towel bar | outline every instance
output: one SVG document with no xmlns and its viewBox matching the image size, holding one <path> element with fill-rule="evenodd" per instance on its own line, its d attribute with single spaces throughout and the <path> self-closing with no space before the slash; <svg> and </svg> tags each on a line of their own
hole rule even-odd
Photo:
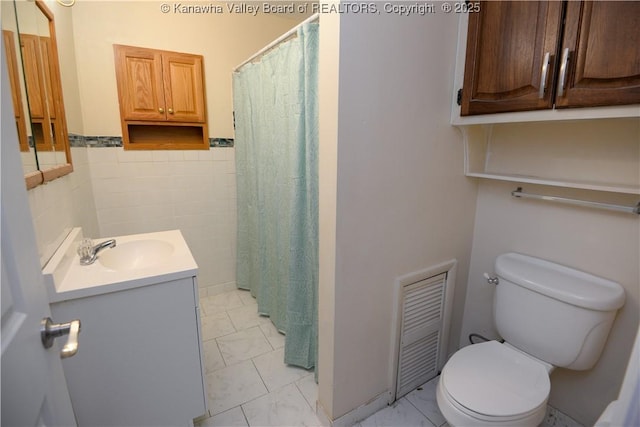
<svg viewBox="0 0 640 427">
<path fill-rule="evenodd" d="M 576 199 L 554 196 L 550 196 L 528 193 L 523 192 L 522 187 L 518 187 L 516 190 L 511 192 L 512 196 L 520 198 L 529 198 L 541 200 L 552 201 L 582 206 L 597 208 L 640 215 L 640 202 L 634 206 L 628 206 L 612 204 Z"/>
</svg>

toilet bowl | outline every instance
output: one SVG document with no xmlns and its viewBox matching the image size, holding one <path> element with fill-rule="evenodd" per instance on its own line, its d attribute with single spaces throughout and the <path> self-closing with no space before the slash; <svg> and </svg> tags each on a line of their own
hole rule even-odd
<svg viewBox="0 0 640 427">
<path fill-rule="evenodd" d="M 625 296 L 623 288 L 617 283 L 574 269 L 530 256 L 514 253 L 508 253 L 496 257 L 495 268 L 497 276 L 490 283 L 497 283 L 494 295 L 493 314 L 497 331 L 506 342 L 490 341 L 465 347 L 449 358 L 442 371 L 436 393 L 438 406 L 451 427 L 482 426 L 536 427 L 544 418 L 550 389 L 549 375 L 555 367 L 577 370 L 588 370 L 594 366 L 601 353 L 618 309 L 624 304 Z"/>
<path fill-rule="evenodd" d="M 466 347 L 455 353 L 445 366 L 441 374 L 436 393 L 438 406 L 449 423 L 454 426 L 502 426 L 516 427 L 537 426 L 544 419 L 550 388 L 549 374 L 552 369 L 551 365 L 535 360 L 510 346 L 496 341 L 490 341 Z"/>
</svg>

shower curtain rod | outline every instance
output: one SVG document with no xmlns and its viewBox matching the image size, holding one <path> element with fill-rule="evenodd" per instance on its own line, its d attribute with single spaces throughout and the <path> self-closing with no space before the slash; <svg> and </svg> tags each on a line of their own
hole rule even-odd
<svg viewBox="0 0 640 427">
<path fill-rule="evenodd" d="M 299 28 L 308 23 L 316 21 L 319 19 L 319 13 L 317 13 L 312 15 L 270 43 L 254 54 L 246 60 L 238 65 L 233 69 L 233 72 L 237 72 L 241 67 L 257 59 L 262 56 L 282 42 L 295 34 Z"/>
</svg>

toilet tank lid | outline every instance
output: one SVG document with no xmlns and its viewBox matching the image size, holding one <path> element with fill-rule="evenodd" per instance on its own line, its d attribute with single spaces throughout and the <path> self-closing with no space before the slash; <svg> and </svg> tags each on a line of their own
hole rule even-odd
<svg viewBox="0 0 640 427">
<path fill-rule="evenodd" d="M 516 253 L 506 253 L 497 257 L 495 263 L 495 271 L 498 276 L 533 291 L 570 304 L 589 309 L 601 311 L 618 310 L 625 302 L 625 292 L 621 285 L 615 282 L 581 271 L 534 257 Z"/>
</svg>

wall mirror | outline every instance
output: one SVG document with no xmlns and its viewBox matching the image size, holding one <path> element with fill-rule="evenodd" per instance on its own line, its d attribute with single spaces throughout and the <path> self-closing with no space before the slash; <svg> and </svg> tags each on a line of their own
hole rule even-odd
<svg viewBox="0 0 640 427">
<path fill-rule="evenodd" d="M 1 2 L 2 11 L 2 27 L 6 58 L 9 73 L 14 112 L 27 188 L 31 188 L 71 172 L 72 170 L 70 148 L 64 104 L 54 15 L 43 1 L 14 0 Z"/>
</svg>

